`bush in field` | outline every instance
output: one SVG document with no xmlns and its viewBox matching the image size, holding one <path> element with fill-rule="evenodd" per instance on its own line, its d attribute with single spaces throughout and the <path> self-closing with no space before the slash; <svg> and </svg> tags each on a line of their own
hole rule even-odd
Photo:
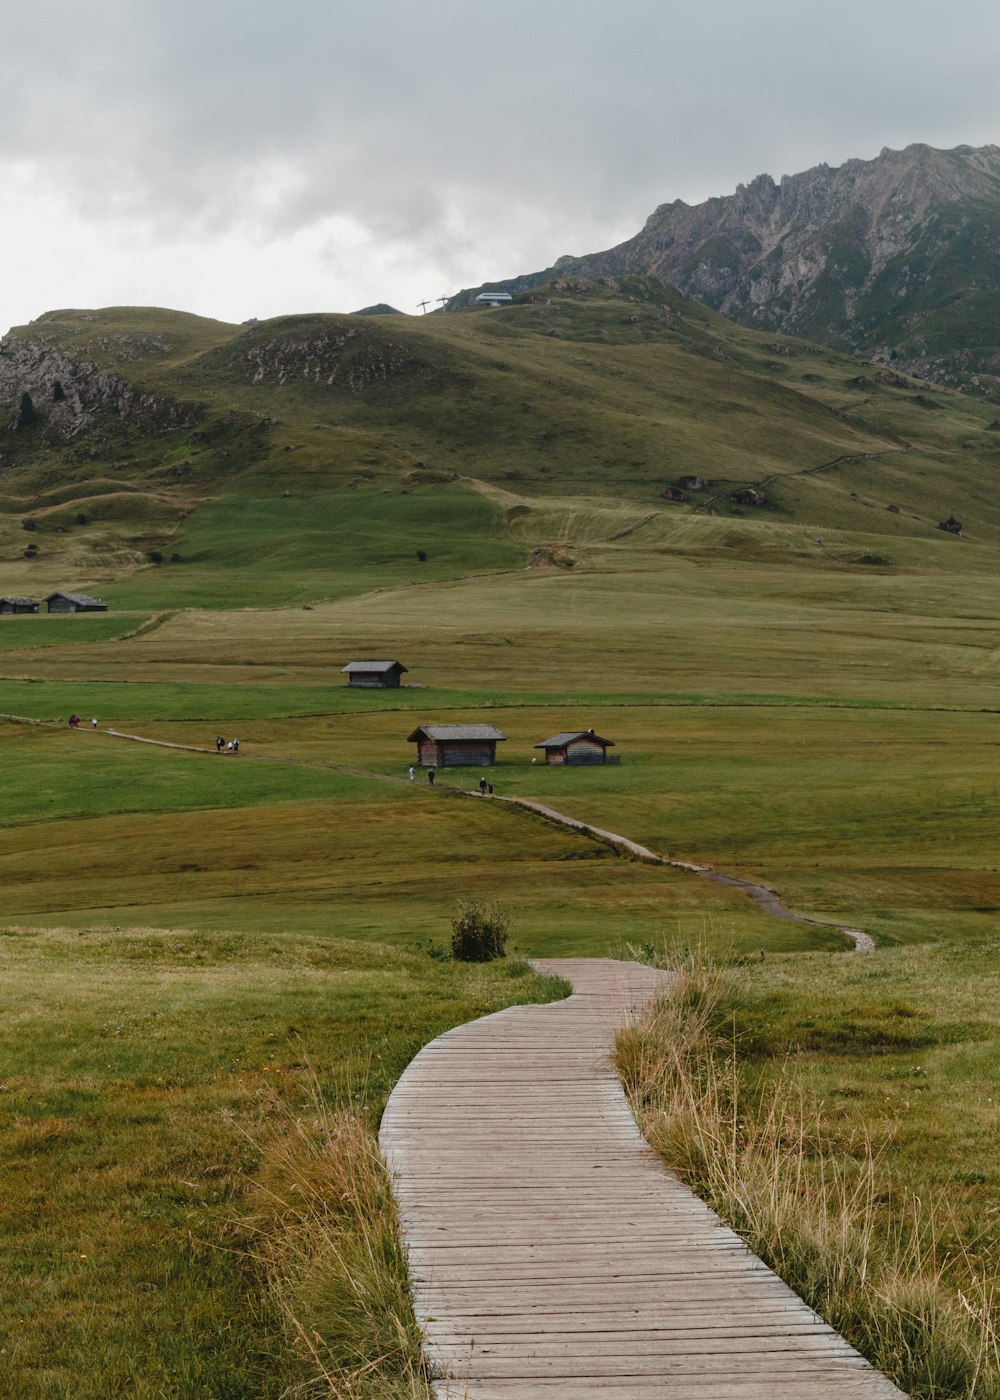
<svg viewBox="0 0 1000 1400">
<path fill-rule="evenodd" d="M 507 941 L 511 920 L 510 913 L 495 903 L 472 900 L 461 900 L 452 921 L 452 951 L 456 960 L 472 962 L 487 962 L 506 956 Z"/>
</svg>

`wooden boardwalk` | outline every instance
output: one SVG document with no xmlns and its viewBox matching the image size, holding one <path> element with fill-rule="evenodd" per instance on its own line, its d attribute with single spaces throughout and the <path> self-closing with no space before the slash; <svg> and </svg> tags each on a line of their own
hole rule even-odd
<svg viewBox="0 0 1000 1400">
<path fill-rule="evenodd" d="M 415 1305 L 440 1400 L 695 1400 L 899 1400 L 902 1394 L 821 1321 L 662 1165 L 638 1133 L 609 1056 L 614 1030 L 662 988 L 664 975 L 634 963 L 567 958 L 537 964 L 572 981 L 575 995 L 561 1003 L 510 1009 L 457 1028 L 428 1045 L 409 1066 L 387 1104 L 379 1138 L 394 1180 L 412 1272 Z"/>
</svg>

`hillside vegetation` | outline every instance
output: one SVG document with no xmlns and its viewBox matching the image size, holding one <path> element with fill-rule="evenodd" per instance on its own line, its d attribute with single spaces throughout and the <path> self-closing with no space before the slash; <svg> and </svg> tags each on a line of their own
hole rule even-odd
<svg viewBox="0 0 1000 1400">
<path fill-rule="evenodd" d="M 1000 526 L 995 486 L 1000 440 L 987 404 L 789 339 L 777 341 L 737 327 L 649 278 L 559 282 L 509 308 L 424 317 L 297 316 L 240 328 L 157 310 L 53 313 L 11 333 L 0 348 L 0 392 L 8 402 L 0 509 L 0 587 L 31 594 L 76 581 L 105 586 L 118 603 L 151 609 L 195 602 L 299 601 L 513 564 L 496 495 L 488 503 L 467 488 L 481 480 L 509 492 L 523 551 L 574 542 L 551 539 L 547 499 L 594 500 L 611 535 L 636 523 L 623 509 L 655 514 L 657 531 L 686 531 L 687 546 L 715 551 L 720 536 L 705 521 L 752 521 L 745 548 L 754 551 L 787 525 L 872 535 L 871 564 L 956 519 L 966 538 L 993 546 Z M 214 576 L 191 586 L 192 563 Z"/>
</svg>

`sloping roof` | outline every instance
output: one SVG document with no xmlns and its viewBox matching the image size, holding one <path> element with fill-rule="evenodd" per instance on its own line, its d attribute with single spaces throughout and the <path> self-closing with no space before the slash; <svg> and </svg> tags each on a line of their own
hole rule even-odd
<svg viewBox="0 0 1000 1400">
<path fill-rule="evenodd" d="M 0 604 L 8 604 L 20 606 L 27 606 L 38 607 L 39 603 L 31 598 L 16 596 L 5 596 L 0 599 Z"/>
<path fill-rule="evenodd" d="M 48 596 L 44 601 L 48 602 L 56 598 L 64 598 L 72 602 L 82 606 L 87 606 L 98 605 L 102 607 L 106 606 L 102 600 L 87 594 L 60 590 Z"/>
<path fill-rule="evenodd" d="M 402 673 L 406 673 L 408 669 L 396 660 L 361 660 L 351 662 L 341 668 L 341 673 L 364 672 L 386 672 L 396 668 Z"/>
<path fill-rule="evenodd" d="M 479 740 L 498 741 L 505 740 L 506 736 L 494 726 L 489 724 L 429 724 L 420 726 L 408 737 L 408 742 L 416 742 L 422 737 L 435 741 L 450 740 Z"/>
<path fill-rule="evenodd" d="M 615 743 L 598 735 L 592 730 L 584 731 L 563 732 L 535 745 L 534 748 L 549 749 L 561 748 L 579 739 L 590 739 L 606 747 L 614 747 Z"/>
</svg>

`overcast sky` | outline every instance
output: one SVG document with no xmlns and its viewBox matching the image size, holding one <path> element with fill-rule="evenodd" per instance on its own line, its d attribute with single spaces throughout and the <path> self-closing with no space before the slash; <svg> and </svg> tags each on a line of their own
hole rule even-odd
<svg viewBox="0 0 1000 1400">
<path fill-rule="evenodd" d="M 484 280 L 542 268 L 562 254 L 597 251 L 634 234 L 656 205 L 679 197 L 693 203 L 766 172 L 775 176 L 919 141 L 942 147 L 1000 142 L 1000 9 L 995 0 L 700 0 L 281 0 L 19 0 L 5 11 L 0 61 L 0 160 L 4 198 L 0 326 L 23 323 L 50 309 L 124 304 L 170 306 L 232 321 L 306 310 L 354 310 L 381 300 L 413 313 L 418 303 Z"/>
</svg>

